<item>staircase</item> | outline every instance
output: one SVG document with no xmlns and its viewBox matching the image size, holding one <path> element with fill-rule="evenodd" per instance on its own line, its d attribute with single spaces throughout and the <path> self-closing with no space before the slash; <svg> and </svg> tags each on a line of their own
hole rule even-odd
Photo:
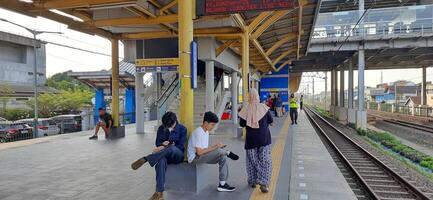
<svg viewBox="0 0 433 200">
<path fill-rule="evenodd" d="M 198 78 L 197 83 L 197 89 L 194 89 L 194 127 L 197 127 L 201 125 L 203 120 L 204 113 L 206 112 L 206 104 L 205 100 L 206 92 L 206 88 L 205 84 L 206 84 L 205 80 L 201 78 Z M 172 102 L 167 110 L 173 112 L 178 116 L 179 116 L 179 109 L 180 97 L 181 96 L 177 95 Z"/>
</svg>

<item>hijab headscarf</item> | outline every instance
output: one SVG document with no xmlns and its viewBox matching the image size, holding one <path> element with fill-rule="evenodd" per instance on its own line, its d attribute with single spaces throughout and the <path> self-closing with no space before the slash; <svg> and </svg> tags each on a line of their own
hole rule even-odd
<svg viewBox="0 0 433 200">
<path fill-rule="evenodd" d="M 264 104 L 260 103 L 259 95 L 258 94 L 257 90 L 253 88 L 254 89 L 250 89 L 249 96 L 249 100 L 246 106 L 243 107 L 239 114 L 239 116 L 247 122 L 247 126 L 251 127 L 252 128 L 259 128 L 259 120 L 263 118 L 265 116 L 269 109 L 269 107 Z"/>
</svg>

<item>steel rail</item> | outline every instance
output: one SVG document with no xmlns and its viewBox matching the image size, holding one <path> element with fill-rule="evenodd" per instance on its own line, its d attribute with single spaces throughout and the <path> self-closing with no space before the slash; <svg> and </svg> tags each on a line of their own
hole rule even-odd
<svg viewBox="0 0 433 200">
<path fill-rule="evenodd" d="M 370 172 L 361 172 L 355 168 L 356 163 L 347 158 L 344 154 L 343 149 L 340 143 L 340 148 L 338 145 L 328 134 L 319 124 L 313 117 L 312 114 L 318 118 L 335 132 L 335 136 L 339 137 L 345 141 L 345 144 L 351 145 L 352 149 L 355 149 L 364 156 L 366 161 L 370 161 L 371 163 L 375 164 L 378 169 L 383 171 L 384 174 L 389 176 L 393 180 L 403 189 L 405 189 L 404 193 L 405 192 L 414 196 L 413 200 L 414 199 L 419 199 L 426 200 L 430 199 L 422 192 L 412 184 L 405 179 L 399 175 L 393 170 L 387 166 L 381 161 L 346 135 L 341 131 L 325 119 L 314 111 L 306 107 L 306 112 L 308 117 L 314 126 L 316 126 L 321 133 L 329 142 L 332 146 L 340 155 L 347 164 L 355 173 L 354 173 L 359 179 L 360 183 L 364 185 L 368 193 L 370 193 L 372 198 L 377 199 L 388 199 L 381 196 L 387 191 L 380 191 L 373 189 L 366 179 L 361 176 L 371 176 Z M 389 195 L 395 193 L 399 191 L 390 191 Z M 382 194 L 380 196 L 379 192 Z"/>
</svg>

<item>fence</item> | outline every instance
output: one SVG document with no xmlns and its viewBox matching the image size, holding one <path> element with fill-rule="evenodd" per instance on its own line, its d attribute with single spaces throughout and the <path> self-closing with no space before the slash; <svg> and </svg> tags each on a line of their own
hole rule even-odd
<svg viewBox="0 0 433 200">
<path fill-rule="evenodd" d="M 426 117 L 433 117 L 433 108 L 431 107 L 419 105 L 415 106 L 406 106 L 393 104 L 381 103 L 372 102 L 368 102 L 367 105 L 367 109 L 372 110 L 376 110 L 384 112 L 388 112 L 415 116 Z"/>
<path fill-rule="evenodd" d="M 25 125 L 23 123 L 10 121 L 2 121 L 0 124 L 0 143 L 3 143 L 17 141 L 21 140 L 32 139 L 33 137 L 33 133 L 32 128 Z"/>
<path fill-rule="evenodd" d="M 417 5 L 415 6 L 406 6 L 386 8 L 371 9 L 367 11 L 359 24 L 357 24 L 359 18 L 362 14 L 358 10 L 326 13 L 320 13 L 315 24 L 313 35 L 313 39 L 328 38 L 345 39 L 345 37 L 361 36 L 363 35 L 367 38 L 370 36 L 392 36 L 414 34 L 420 35 L 422 36 L 426 34 L 431 35 L 433 32 L 433 19 L 432 15 L 433 11 L 433 5 Z"/>
</svg>

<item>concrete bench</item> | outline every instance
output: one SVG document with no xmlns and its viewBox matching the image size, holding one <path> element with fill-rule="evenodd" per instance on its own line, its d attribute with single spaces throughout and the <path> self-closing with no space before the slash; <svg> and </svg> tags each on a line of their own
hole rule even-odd
<svg viewBox="0 0 433 200">
<path fill-rule="evenodd" d="M 108 137 L 109 139 L 113 139 L 125 137 L 125 126 L 120 126 L 116 127 L 111 127 L 109 136 Z"/>
<path fill-rule="evenodd" d="M 207 180 L 208 175 L 206 172 L 206 164 L 201 164 L 195 165 L 184 162 L 176 165 L 167 165 L 166 177 L 165 186 L 166 191 L 187 192 L 193 193 L 197 193 L 206 187 L 208 183 L 208 178 Z"/>
</svg>

